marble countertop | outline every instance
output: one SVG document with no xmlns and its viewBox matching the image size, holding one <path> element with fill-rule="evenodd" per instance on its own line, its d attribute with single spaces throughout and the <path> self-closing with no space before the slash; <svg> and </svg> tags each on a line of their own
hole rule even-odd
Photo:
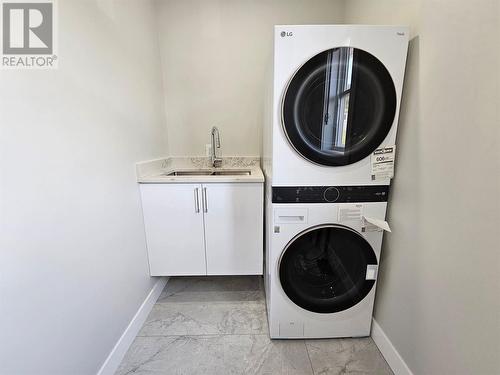
<svg viewBox="0 0 500 375">
<path fill-rule="evenodd" d="M 206 183 L 229 182 L 264 182 L 264 176 L 260 166 L 260 159 L 257 157 L 222 157 L 222 166 L 215 168 L 210 165 L 210 159 L 206 157 L 170 157 L 141 162 L 136 165 L 137 177 L 138 183 Z M 243 170 L 250 171 L 250 175 L 200 175 L 178 176 L 170 176 L 167 174 L 177 171 L 192 171 L 192 170 L 215 171 L 229 171 L 234 170 L 239 171 Z"/>
</svg>

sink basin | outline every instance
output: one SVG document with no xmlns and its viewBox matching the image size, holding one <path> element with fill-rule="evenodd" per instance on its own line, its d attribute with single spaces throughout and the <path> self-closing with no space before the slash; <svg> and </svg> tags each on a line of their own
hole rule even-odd
<svg viewBox="0 0 500 375">
<path fill-rule="evenodd" d="M 167 174 L 167 176 L 192 176 L 207 175 L 211 175 L 212 173 L 212 171 L 206 170 L 188 170 L 184 171 L 174 171 Z"/>
<path fill-rule="evenodd" d="M 212 175 L 216 175 L 229 176 L 235 175 L 239 176 L 246 175 L 251 175 L 251 171 L 247 170 L 223 170 L 219 171 L 216 171 L 212 172 Z"/>
<path fill-rule="evenodd" d="M 165 175 L 170 176 L 208 176 L 212 175 L 217 176 L 236 176 L 251 175 L 251 170 L 218 170 L 214 171 L 210 170 L 179 170 L 178 171 L 174 171 Z"/>
</svg>

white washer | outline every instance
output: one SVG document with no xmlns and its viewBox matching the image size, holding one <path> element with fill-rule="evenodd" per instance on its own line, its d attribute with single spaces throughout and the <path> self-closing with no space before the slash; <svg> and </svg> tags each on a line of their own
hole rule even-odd
<svg viewBox="0 0 500 375">
<path fill-rule="evenodd" d="M 295 191 L 290 188 L 280 188 L 277 192 L 285 202 L 296 202 L 298 198 L 299 203 L 274 204 L 268 199 L 266 203 L 266 261 L 265 284 L 268 319 L 271 338 L 324 338 L 369 336 L 371 325 L 377 275 L 383 232 L 374 226 L 366 226 L 363 217 L 385 220 L 388 185 L 349 188 L 339 191 L 337 201 L 346 203 L 326 203 L 325 197 L 338 194 L 327 187 L 301 188 Z"/>
<path fill-rule="evenodd" d="M 370 156 L 377 148 L 394 146 L 395 142 L 408 43 L 408 28 L 399 26 L 325 25 L 275 26 L 273 69 L 267 101 L 268 108 L 264 134 L 263 166 L 269 186 L 302 186 L 389 185 L 390 179 L 372 181 Z"/>
</svg>

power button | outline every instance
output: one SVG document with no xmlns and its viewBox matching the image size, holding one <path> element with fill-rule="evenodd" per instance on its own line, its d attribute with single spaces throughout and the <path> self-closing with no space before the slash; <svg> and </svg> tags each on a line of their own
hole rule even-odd
<svg viewBox="0 0 500 375">
<path fill-rule="evenodd" d="M 339 190 L 335 187 L 329 187 L 325 189 L 324 192 L 323 196 L 325 201 L 333 203 L 334 202 L 339 198 L 340 194 Z"/>
</svg>

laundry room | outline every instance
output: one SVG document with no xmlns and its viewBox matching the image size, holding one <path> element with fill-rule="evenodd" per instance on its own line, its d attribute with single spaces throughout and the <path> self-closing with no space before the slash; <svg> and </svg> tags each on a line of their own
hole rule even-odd
<svg viewBox="0 0 500 375">
<path fill-rule="evenodd" d="M 185 0 L 0 0 L 1 60 L 0 89 L 0 375 L 261 374 L 500 375 L 500 246 L 496 232 L 500 226 L 500 9 L 499 0 Z"/>
</svg>

